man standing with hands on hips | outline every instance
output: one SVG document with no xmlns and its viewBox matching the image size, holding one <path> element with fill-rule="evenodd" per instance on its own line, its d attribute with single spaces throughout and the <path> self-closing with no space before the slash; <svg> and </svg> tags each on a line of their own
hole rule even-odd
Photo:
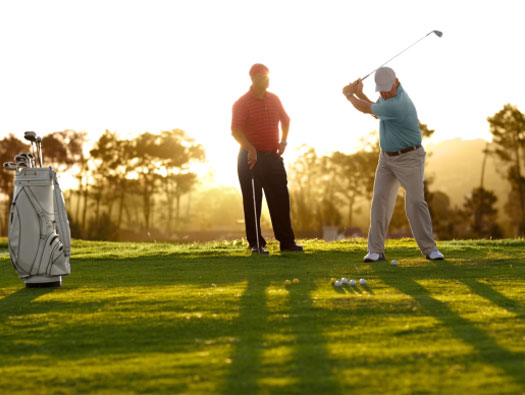
<svg viewBox="0 0 525 395">
<path fill-rule="evenodd" d="M 249 74 L 252 81 L 251 89 L 233 104 L 231 131 L 233 136 L 241 146 L 238 158 L 238 174 L 243 197 L 243 204 L 247 237 L 252 253 L 269 254 L 265 248 L 266 242 L 261 233 L 260 220 L 263 189 L 267 201 L 275 237 L 280 243 L 280 251 L 303 252 L 303 247 L 296 244 L 290 216 L 290 203 L 287 185 L 287 177 L 283 162 L 282 155 L 286 148 L 290 119 L 277 96 L 267 91 L 269 84 L 269 69 L 262 64 L 256 64 L 251 67 Z M 254 177 L 255 195 L 257 214 L 254 213 L 254 200 L 252 190 L 252 176 Z M 281 126 L 281 139 L 279 139 L 279 122 Z"/>
<path fill-rule="evenodd" d="M 430 260 L 441 260 L 445 257 L 437 248 L 433 238 L 431 218 L 424 195 L 424 168 L 426 153 L 421 144 L 422 138 L 417 113 L 414 105 L 397 78 L 394 71 L 388 67 L 381 67 L 375 73 L 376 91 L 379 91 L 381 97 L 374 104 L 363 92 L 363 82 L 359 79 L 343 88 L 343 93 L 358 111 L 372 115 L 380 120 L 380 146 L 381 150 L 375 176 L 368 242 L 368 253 L 364 258 L 364 262 L 375 262 L 384 259 L 385 238 L 395 205 L 399 187 L 403 186 L 406 192 L 405 198 L 406 212 L 415 239 L 422 253 Z"/>
</svg>

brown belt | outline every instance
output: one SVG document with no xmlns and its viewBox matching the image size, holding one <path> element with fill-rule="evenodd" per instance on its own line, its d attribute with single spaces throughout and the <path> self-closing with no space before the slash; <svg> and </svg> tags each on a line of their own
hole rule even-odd
<svg viewBox="0 0 525 395">
<path fill-rule="evenodd" d="M 419 145 L 412 146 L 399 151 L 394 152 L 390 152 L 382 151 L 389 156 L 396 156 L 413 151 L 418 149 L 422 147 L 423 146 L 419 144 Z"/>
</svg>

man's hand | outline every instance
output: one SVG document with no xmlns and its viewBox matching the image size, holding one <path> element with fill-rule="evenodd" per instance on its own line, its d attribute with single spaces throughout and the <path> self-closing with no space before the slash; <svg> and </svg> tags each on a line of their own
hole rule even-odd
<svg viewBox="0 0 525 395">
<path fill-rule="evenodd" d="M 257 152 L 255 148 L 253 148 L 248 151 L 248 162 L 249 168 L 251 171 L 255 165 L 257 161 Z"/>
<path fill-rule="evenodd" d="M 279 147 L 277 151 L 277 154 L 280 156 L 282 156 L 286 148 L 287 144 L 285 144 L 281 142 L 279 145 Z"/>
<path fill-rule="evenodd" d="M 358 85 L 356 85 L 356 94 L 358 97 L 362 97 L 363 95 L 363 84 L 361 78 L 360 78 L 354 82 Z"/>
<path fill-rule="evenodd" d="M 343 94 L 346 96 L 350 95 L 354 95 L 357 91 L 357 82 L 360 80 L 358 80 L 348 85 L 343 88 Z"/>
</svg>

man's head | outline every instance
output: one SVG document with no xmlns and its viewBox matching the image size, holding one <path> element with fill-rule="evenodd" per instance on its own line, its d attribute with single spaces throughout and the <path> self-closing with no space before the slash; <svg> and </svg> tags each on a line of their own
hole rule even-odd
<svg viewBox="0 0 525 395">
<path fill-rule="evenodd" d="M 388 67 L 380 67 L 375 73 L 376 91 L 379 91 L 382 98 L 386 100 L 395 96 L 399 82 L 395 74 L 394 70 Z"/>
<path fill-rule="evenodd" d="M 264 64 L 257 63 L 252 66 L 250 70 L 250 75 L 253 85 L 255 89 L 267 89 L 269 86 L 269 70 Z"/>
</svg>

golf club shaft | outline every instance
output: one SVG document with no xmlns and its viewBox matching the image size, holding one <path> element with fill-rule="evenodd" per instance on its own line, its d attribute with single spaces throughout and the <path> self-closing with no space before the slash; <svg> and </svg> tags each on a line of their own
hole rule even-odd
<svg viewBox="0 0 525 395">
<path fill-rule="evenodd" d="M 42 158 L 41 141 L 37 143 L 38 150 L 38 154 L 39 164 L 41 168 L 42 166 L 43 161 Z"/>
<path fill-rule="evenodd" d="M 380 68 L 382 67 L 403 53 L 409 49 L 428 36 L 433 33 L 435 33 L 441 38 L 440 34 L 439 34 L 435 32 L 438 32 L 434 30 L 427 34 L 423 37 L 419 39 L 408 47 L 403 50 L 388 60 L 380 66 L 362 78 L 361 79 L 362 82 L 364 80 Z"/>
<path fill-rule="evenodd" d="M 259 231 L 258 220 L 256 203 L 255 190 L 255 182 L 253 173 L 252 171 L 251 178 L 252 191 L 253 201 L 254 210 L 255 228 L 255 234 L 257 242 L 257 249 L 258 253 L 260 252 L 259 235 Z"/>
</svg>

